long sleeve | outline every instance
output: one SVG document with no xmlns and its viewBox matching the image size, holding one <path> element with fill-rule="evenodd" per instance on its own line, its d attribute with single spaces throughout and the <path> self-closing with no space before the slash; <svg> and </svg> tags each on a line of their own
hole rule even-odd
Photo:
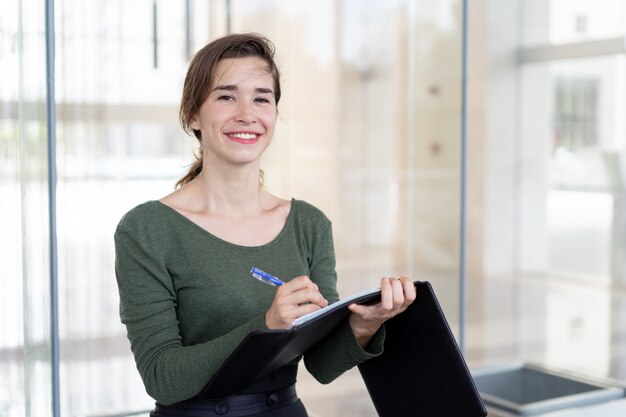
<svg viewBox="0 0 626 417">
<path fill-rule="evenodd" d="M 220 336 L 205 342 L 183 347 L 177 314 L 178 298 L 174 284 L 166 266 L 162 246 L 150 242 L 161 242 L 169 236 L 160 236 L 158 231 L 134 226 L 130 220 L 119 225 L 115 235 L 116 261 L 115 267 L 120 297 L 120 317 L 125 325 L 137 366 L 149 395 L 161 403 L 166 405 L 187 399 L 197 395 L 226 358 L 249 332 L 265 327 L 263 313 Z"/>
</svg>

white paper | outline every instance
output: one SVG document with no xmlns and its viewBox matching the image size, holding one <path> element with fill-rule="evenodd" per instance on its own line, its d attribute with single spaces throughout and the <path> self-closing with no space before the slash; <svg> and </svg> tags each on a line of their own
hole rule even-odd
<svg viewBox="0 0 626 417">
<path fill-rule="evenodd" d="M 374 294 L 380 292 L 380 287 L 359 292 L 353 295 L 340 300 L 323 308 L 300 317 L 293 321 L 293 322 L 289 328 L 299 326 L 315 318 L 328 312 L 342 307 L 343 306 L 351 304 L 353 300 L 357 299 L 363 296 Z"/>
</svg>

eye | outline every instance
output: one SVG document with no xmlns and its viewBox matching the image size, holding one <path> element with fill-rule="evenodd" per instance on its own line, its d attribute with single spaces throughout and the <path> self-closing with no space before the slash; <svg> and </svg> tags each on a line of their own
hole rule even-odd
<svg viewBox="0 0 626 417">
<path fill-rule="evenodd" d="M 257 102 L 262 103 L 271 103 L 271 102 L 268 98 L 262 97 L 258 97 L 254 100 Z"/>
<path fill-rule="evenodd" d="M 230 101 L 234 100 L 234 97 L 229 95 L 222 95 L 217 98 L 217 100 Z"/>
</svg>

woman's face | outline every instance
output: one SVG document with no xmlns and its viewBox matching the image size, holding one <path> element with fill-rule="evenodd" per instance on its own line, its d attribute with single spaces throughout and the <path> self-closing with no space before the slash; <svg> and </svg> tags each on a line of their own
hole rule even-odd
<svg viewBox="0 0 626 417">
<path fill-rule="evenodd" d="M 265 61 L 257 57 L 222 59 L 217 66 L 213 83 L 208 97 L 190 123 L 190 127 L 201 132 L 202 145 L 205 158 L 213 159 L 213 163 L 220 161 L 234 165 L 248 164 L 257 161 L 272 140 L 277 117 L 277 109 L 274 94 L 274 80 Z"/>
</svg>

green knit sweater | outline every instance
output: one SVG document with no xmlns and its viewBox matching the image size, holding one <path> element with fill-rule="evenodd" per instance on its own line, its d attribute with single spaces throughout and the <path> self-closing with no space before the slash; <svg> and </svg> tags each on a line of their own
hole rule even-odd
<svg viewBox="0 0 626 417">
<path fill-rule="evenodd" d="M 228 356 L 250 331 L 266 328 L 264 317 L 274 298 L 275 288 L 253 279 L 250 273 L 251 267 L 257 267 L 287 281 L 299 275 L 307 275 L 315 282 L 329 303 L 337 301 L 335 261 L 330 222 L 322 212 L 305 202 L 292 199 L 291 209 L 281 233 L 269 244 L 253 247 L 241 246 L 227 242 L 211 234 L 171 208 L 157 201 L 149 201 L 134 208 L 122 218 L 115 233 L 116 257 L 116 274 L 120 297 L 120 317 L 125 325 L 137 366 L 149 395 L 162 404 L 172 404 L 196 396 Z M 379 331 L 365 350 L 361 349 L 346 322 L 328 337 L 305 353 L 304 360 L 308 371 L 322 383 L 328 383 L 353 366 L 382 352 L 384 331 Z"/>
</svg>

